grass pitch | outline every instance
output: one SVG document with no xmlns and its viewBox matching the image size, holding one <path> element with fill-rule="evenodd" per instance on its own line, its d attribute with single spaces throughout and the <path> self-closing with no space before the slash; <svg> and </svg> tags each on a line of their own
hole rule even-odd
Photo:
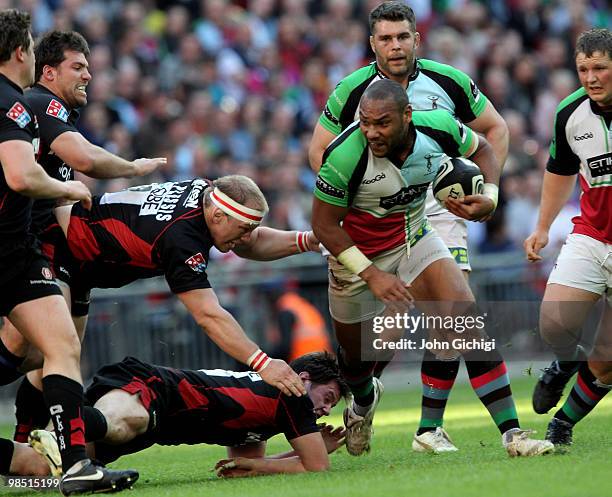
<svg viewBox="0 0 612 497">
<path fill-rule="evenodd" d="M 612 396 L 608 396 L 574 431 L 574 445 L 565 453 L 533 458 L 509 458 L 503 449 L 498 431 L 468 385 L 458 384 L 453 391 L 447 409 L 445 427 L 460 450 L 455 453 L 437 456 L 413 453 L 410 448 L 411 438 L 419 419 L 420 392 L 417 388 L 385 393 L 375 419 L 375 432 L 372 453 L 361 457 L 351 457 L 343 449 L 331 456 L 332 468 L 327 474 L 284 475 L 228 480 L 218 479 L 211 469 L 217 460 L 225 457 L 225 449 L 214 446 L 154 447 L 143 452 L 122 458 L 113 466 L 139 469 L 140 477 L 129 497 L 157 497 L 162 496 L 205 497 L 311 497 L 315 496 L 334 497 L 420 496 L 435 497 L 511 496 L 515 497 L 612 497 L 611 467 L 612 453 Z M 550 415 L 538 416 L 531 411 L 530 397 L 535 378 L 517 378 L 512 384 L 522 426 L 538 430 L 537 437 L 543 437 Z M 269 441 L 269 451 L 279 452 L 287 450 L 288 445 L 281 435 Z M 341 424 L 341 410 L 339 405 L 327 422 L 336 425 Z M 6 426 L 0 430 L 5 437 L 12 430 Z M 0 488 L 0 495 L 15 495 L 16 491 L 5 492 Z M 19 495 L 37 495 L 36 493 L 19 491 Z"/>
</svg>

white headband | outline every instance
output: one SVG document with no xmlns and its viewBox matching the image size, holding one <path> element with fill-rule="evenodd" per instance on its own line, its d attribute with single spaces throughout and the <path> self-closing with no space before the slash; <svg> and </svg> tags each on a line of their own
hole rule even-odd
<svg viewBox="0 0 612 497">
<path fill-rule="evenodd" d="M 210 196 L 211 200 L 217 207 L 230 216 L 235 218 L 241 221 L 253 224 L 260 224 L 265 214 L 265 211 L 261 211 L 247 207 L 235 201 L 215 187 Z"/>
</svg>

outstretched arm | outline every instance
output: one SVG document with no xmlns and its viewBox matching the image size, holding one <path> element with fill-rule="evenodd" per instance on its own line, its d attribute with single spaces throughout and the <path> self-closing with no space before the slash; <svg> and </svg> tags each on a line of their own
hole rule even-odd
<svg viewBox="0 0 612 497">
<path fill-rule="evenodd" d="M 241 327 L 231 314 L 220 305 L 216 295 L 211 288 L 185 291 L 177 295 L 196 321 L 213 341 L 226 353 L 244 364 L 249 364 L 249 359 L 259 348 L 253 341 L 249 339 Z M 295 395 L 299 396 L 306 393 L 302 381 L 297 375 L 284 361 L 277 359 L 271 359 L 268 365 L 258 371 L 263 380 L 267 383 L 277 388 L 287 395 Z"/>
<path fill-rule="evenodd" d="M 143 158 L 132 161 L 128 161 L 102 148 L 91 143 L 77 131 L 69 131 L 61 134 L 51 142 L 51 148 L 55 154 L 71 167 L 93 178 L 110 178 L 143 176 L 154 172 L 157 168 L 166 163 L 166 158 Z"/>
<path fill-rule="evenodd" d="M 262 261 L 268 261 L 275 260 L 308 251 L 319 251 L 319 241 L 312 231 L 303 232 L 295 231 L 284 231 L 266 227 L 257 227 L 251 234 L 247 241 L 236 246 L 233 251 L 239 256 L 244 258 Z"/>
</svg>

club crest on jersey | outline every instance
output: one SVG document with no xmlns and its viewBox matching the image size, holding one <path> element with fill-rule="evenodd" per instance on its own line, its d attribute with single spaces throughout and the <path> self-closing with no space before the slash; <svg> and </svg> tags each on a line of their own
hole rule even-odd
<svg viewBox="0 0 612 497">
<path fill-rule="evenodd" d="M 207 265 L 206 261 L 203 255 L 200 252 L 188 258 L 185 262 L 194 272 L 198 273 L 202 273 L 206 270 Z"/>
<path fill-rule="evenodd" d="M 68 119 L 69 114 L 65 107 L 56 99 L 52 99 L 49 104 L 46 110 L 46 114 L 56 118 L 66 123 Z"/>
<path fill-rule="evenodd" d="M 46 267 L 43 267 L 42 270 L 42 274 L 45 279 L 50 280 L 54 278 L 50 269 Z"/>
<path fill-rule="evenodd" d="M 12 120 L 16 122 L 20 128 L 24 128 L 30 123 L 31 119 L 30 115 L 25 108 L 20 102 L 15 102 L 11 108 L 8 111 L 6 115 Z"/>
</svg>

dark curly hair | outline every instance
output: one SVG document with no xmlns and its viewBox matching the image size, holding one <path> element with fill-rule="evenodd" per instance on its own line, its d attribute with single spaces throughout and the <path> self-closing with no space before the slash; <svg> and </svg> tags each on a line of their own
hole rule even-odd
<svg viewBox="0 0 612 497">
<path fill-rule="evenodd" d="M 0 12 L 0 63 L 10 60 L 12 53 L 19 47 L 27 51 L 30 46 L 30 42 L 31 18 L 29 13 L 20 11 L 13 9 L 8 9 Z"/>
<path fill-rule="evenodd" d="M 75 31 L 62 31 L 54 30 L 43 35 L 37 42 L 35 48 L 35 56 L 36 60 L 35 71 L 35 80 L 37 81 L 41 78 L 43 69 L 47 65 L 55 68 L 65 60 L 65 51 L 72 51 L 84 54 L 87 58 L 90 54 L 90 50 L 87 42 L 81 34 Z"/>
<path fill-rule="evenodd" d="M 342 397 L 346 398 L 350 392 L 350 390 L 345 380 L 340 371 L 338 363 L 334 355 L 327 352 L 313 352 L 299 357 L 291 362 L 290 365 L 297 374 L 304 372 L 308 373 L 312 382 L 320 384 L 324 384 L 334 380 L 338 383 Z"/>
</svg>

